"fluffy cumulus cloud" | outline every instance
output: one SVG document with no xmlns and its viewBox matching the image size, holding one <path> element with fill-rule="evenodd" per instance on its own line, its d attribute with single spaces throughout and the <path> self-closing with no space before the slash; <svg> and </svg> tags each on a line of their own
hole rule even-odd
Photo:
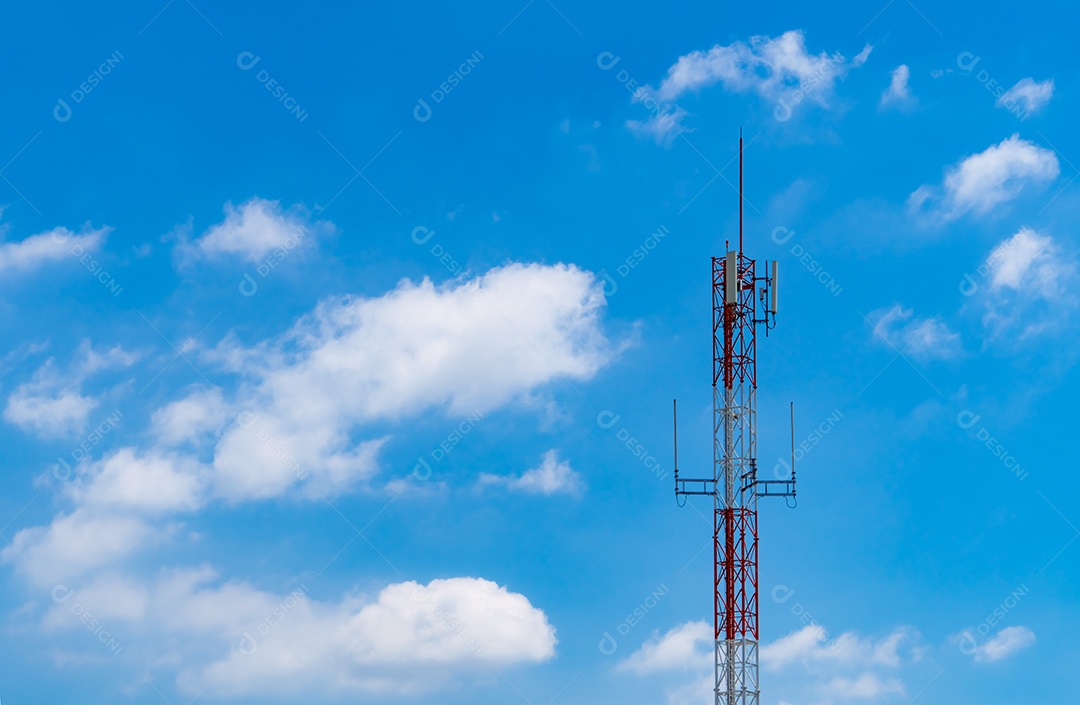
<svg viewBox="0 0 1080 705">
<path fill-rule="evenodd" d="M 201 506 L 204 480 L 196 462 L 183 457 L 170 457 L 158 454 L 139 456 L 130 448 L 124 448 L 98 461 L 82 468 L 80 475 L 66 489 L 77 503 L 90 507 L 153 513 L 192 510 Z"/>
<path fill-rule="evenodd" d="M 540 465 L 517 476 L 506 477 L 490 474 L 480 475 L 480 486 L 489 485 L 503 486 L 512 490 L 530 494 L 541 494 L 545 495 L 564 494 L 577 495 L 584 491 L 584 483 L 579 473 L 572 468 L 568 461 L 559 461 L 557 450 L 551 449 L 545 453 Z"/>
<path fill-rule="evenodd" d="M 197 444 L 226 425 L 230 419 L 231 409 L 220 389 L 209 388 L 195 390 L 181 399 L 167 404 L 153 413 L 151 420 L 153 432 L 160 444 L 167 447 L 175 447 L 190 444 Z"/>
<path fill-rule="evenodd" d="M 207 626 L 215 630 L 220 658 L 204 666 L 180 672 L 180 689 L 192 695 L 204 690 L 221 696 L 361 692 L 404 694 L 430 693 L 446 686 L 450 680 L 488 672 L 514 664 L 543 662 L 555 655 L 556 635 L 545 614 L 522 595 L 484 579 L 453 578 L 433 581 L 425 586 L 412 581 L 389 585 L 372 598 L 350 597 L 332 604 L 308 598 L 303 587 L 283 596 L 272 596 L 242 585 L 244 610 L 237 615 L 220 612 L 221 622 Z M 418 667 L 424 669 L 425 679 L 409 677 Z M 226 597 L 220 607 L 241 601 Z M 199 599 L 190 600 L 190 609 L 199 607 Z"/>
<path fill-rule="evenodd" d="M 618 665 L 619 669 L 641 674 L 647 674 L 665 671 L 700 670 L 711 663 L 713 654 L 713 642 L 712 627 L 704 622 L 689 622 L 671 629 L 662 635 L 656 633 L 636 651 Z"/>
<path fill-rule="evenodd" d="M 915 101 L 909 85 L 910 71 L 908 65 L 902 64 L 891 72 L 890 85 L 882 95 L 879 104 L 882 109 L 889 108 L 904 109 L 912 107 Z"/>
<path fill-rule="evenodd" d="M 152 441 L 148 448 L 123 447 L 98 460 L 83 459 L 64 491 L 77 510 L 57 518 L 50 526 L 24 529 L 16 535 L 14 552 L 4 554 L 11 562 L 34 553 L 47 566 L 63 561 L 62 537 L 74 533 L 76 523 L 88 524 L 88 532 L 123 533 L 108 552 L 90 551 L 79 560 L 90 565 L 135 551 L 166 529 L 146 526 L 144 517 L 154 517 L 165 526 L 217 497 L 233 502 L 274 497 L 296 490 L 308 498 L 344 491 L 372 478 L 378 468 L 377 455 L 386 437 L 362 438 L 365 423 L 395 420 L 435 408 L 453 414 L 484 412 L 530 394 L 556 378 L 588 379 L 616 354 L 599 325 L 605 298 L 595 276 L 572 266 L 512 265 L 438 287 L 426 280 L 418 284 L 404 281 L 391 292 L 376 298 L 338 298 L 325 301 L 284 336 L 247 348 L 231 339 L 207 354 L 207 359 L 245 377 L 232 400 L 216 390 L 197 389 L 151 415 Z M 538 467 L 510 481 L 511 488 L 540 493 L 581 491 L 580 476 L 551 452 Z M 87 352 L 84 369 L 103 366 L 107 357 Z M 9 416 L 23 420 L 29 408 L 21 402 L 9 407 Z M 28 393 L 16 391 L 17 402 Z"/>
<path fill-rule="evenodd" d="M 117 347 L 101 352 L 94 351 L 88 341 L 84 341 L 75 356 L 65 369 L 61 369 L 51 357 L 34 374 L 31 380 L 20 385 L 9 395 L 3 413 L 3 418 L 25 431 L 46 439 L 69 437 L 84 432 L 92 413 L 99 405 L 99 398 L 83 393 L 82 386 L 87 379 L 104 370 L 128 367 L 138 359 L 136 355 Z"/>
<path fill-rule="evenodd" d="M 627 124 L 630 129 L 652 137 L 662 144 L 685 129 L 681 123 L 686 113 L 675 104 L 680 98 L 718 84 L 730 93 L 753 94 L 774 105 L 774 116 L 785 122 L 800 104 L 806 102 L 828 108 L 834 96 L 836 83 L 845 77 L 851 69 L 863 65 L 872 49 L 869 45 L 849 62 L 841 54 L 809 53 L 803 30 L 791 30 L 777 37 L 753 36 L 748 42 L 738 41 L 728 45 L 716 45 L 707 51 L 697 50 L 680 57 L 668 70 L 658 89 L 646 86 L 635 93 L 634 101 L 644 103 L 653 111 L 653 116 L 645 121 L 630 120 Z"/>
<path fill-rule="evenodd" d="M 287 252 L 312 245 L 316 232 L 330 228 L 326 221 L 312 222 L 304 209 L 298 205 L 284 210 L 278 202 L 255 197 L 238 206 L 228 203 L 225 207 L 225 220 L 207 230 L 193 242 L 196 251 L 205 255 L 231 255 L 257 263 L 276 252 Z"/>
<path fill-rule="evenodd" d="M 1025 116 L 1038 112 L 1049 103 L 1054 93 L 1055 85 L 1053 79 L 1037 82 L 1032 78 L 1028 77 L 1021 80 L 997 99 L 996 105 L 1012 111 L 1018 111 Z"/>
<path fill-rule="evenodd" d="M 914 213 L 925 213 L 945 221 L 954 220 L 966 214 L 986 215 L 999 206 L 1017 198 L 1025 189 L 1046 185 L 1058 177 L 1060 170 L 1058 159 L 1053 151 L 1039 146 L 1015 134 L 996 145 L 991 146 L 982 152 L 970 155 L 948 169 L 942 187 L 922 186 L 910 196 L 908 203 Z"/>
<path fill-rule="evenodd" d="M 143 442 L 115 448 L 43 479 L 55 486 L 63 509 L 47 524 L 19 529 L 0 554 L 40 595 L 55 592 L 43 605 L 43 625 L 54 630 L 86 629 L 67 607 L 72 599 L 109 629 L 131 654 L 149 654 L 138 664 L 154 677 L 175 678 L 183 692 L 262 696 L 281 693 L 426 692 L 471 675 L 486 678 L 505 665 L 542 662 L 553 656 L 557 638 L 544 613 L 521 594 L 479 577 L 446 578 L 424 586 L 408 581 L 386 586 L 378 594 L 316 599 L 308 594 L 268 592 L 247 583 L 225 580 L 207 565 L 146 570 L 147 561 L 158 567 L 170 549 L 198 538 L 187 523 L 210 505 L 282 496 L 311 497 L 346 491 L 372 479 L 378 468 L 377 453 L 395 424 L 423 413 L 477 414 L 518 401 L 533 405 L 544 386 L 557 379 L 590 379 L 619 352 L 602 331 L 604 295 L 596 276 L 572 266 L 507 264 L 471 279 L 460 278 L 442 285 L 406 281 L 379 297 L 337 297 L 325 300 L 282 335 L 248 346 L 231 337 L 200 353 L 207 372 L 237 377 L 230 390 L 192 387 L 151 414 Z M 552 451 L 534 468 L 507 482 L 512 489 L 543 494 L 581 491 L 580 476 Z M 63 390 L 99 371 L 126 364 L 135 359 L 120 349 L 101 353 L 85 345 L 68 379 L 46 364 L 30 384 Z M 432 678 L 409 678 L 419 664 Z"/>
<path fill-rule="evenodd" d="M 881 666 L 896 667 L 902 663 L 901 648 L 913 644 L 918 636 L 909 628 L 897 628 L 887 636 L 880 639 L 862 636 L 854 632 L 846 632 L 830 641 L 825 630 L 819 625 L 813 624 L 791 633 L 761 648 L 760 655 L 762 666 L 770 670 L 781 670 L 793 664 L 808 666 L 825 663 L 843 664 L 854 667 Z"/>
<path fill-rule="evenodd" d="M 907 309 L 897 303 L 889 307 L 877 310 L 866 316 L 873 327 L 873 336 L 875 340 L 906 355 L 920 360 L 951 359 L 962 355 L 962 343 L 959 335 L 936 317 L 928 318 L 917 316 L 913 310 Z"/>
<path fill-rule="evenodd" d="M 435 407 L 457 417 L 486 412 L 557 379 L 589 379 L 616 353 L 599 326 L 605 299 L 595 275 L 567 265 L 548 266 L 512 264 L 494 269 L 471 280 L 457 280 L 441 286 L 404 281 L 394 290 L 378 298 L 336 298 L 324 301 L 282 338 L 250 349 L 227 342 L 210 356 L 250 378 L 243 394 L 233 402 L 237 423 L 226 430 L 217 445 L 213 462 L 219 493 L 235 498 L 279 494 L 303 477 L 312 491 L 333 491 L 371 475 L 380 439 L 354 445 L 349 431 L 356 425 L 379 420 L 397 420 Z M 263 461 L 258 472 L 252 470 L 252 457 Z"/>
<path fill-rule="evenodd" d="M 59 581 L 77 578 L 126 558 L 138 549 L 150 545 L 158 531 L 142 519 L 124 514 L 102 513 L 90 508 L 78 508 L 74 512 L 57 515 L 49 525 L 22 529 L 17 532 L 10 542 L 0 553 L 0 559 L 11 565 L 30 581 L 41 587 L 53 586 Z"/>
<path fill-rule="evenodd" d="M 922 652 L 918 632 L 902 626 L 880 639 L 848 631 L 831 640 L 821 625 L 812 624 L 760 647 L 759 656 L 761 668 L 774 674 L 781 691 L 789 681 L 798 685 L 795 689 L 801 699 L 815 693 L 814 702 L 825 703 L 850 700 L 877 699 L 883 694 L 905 695 L 906 689 L 897 670 L 921 660 Z M 666 690 L 669 705 L 699 702 L 712 691 L 713 640 L 711 626 L 703 622 L 691 622 L 676 627 L 663 634 L 654 634 L 637 650 L 619 664 L 616 668 L 642 676 L 672 674 L 671 686 Z"/>
<path fill-rule="evenodd" d="M 0 228 L 0 274 L 7 275 L 31 271 L 47 263 L 70 260 L 75 261 L 85 254 L 97 251 L 103 244 L 111 229 L 107 228 L 93 229 L 87 227 L 77 234 L 66 228 L 60 227 L 52 230 L 27 237 L 21 241 L 3 242 L 1 237 L 7 234 L 7 227 Z"/>
<path fill-rule="evenodd" d="M 1078 267 L 1075 257 L 1068 254 L 1062 246 L 1049 235 L 1039 233 L 1028 227 L 1021 227 L 1014 235 L 1004 240 L 994 248 L 978 271 L 989 280 L 989 286 L 983 298 L 985 307 L 984 324 L 995 335 L 1007 334 L 1011 339 L 1024 340 L 1036 334 L 1050 331 L 1060 327 L 1079 303 L 1074 292 Z"/>
<path fill-rule="evenodd" d="M 553 657 L 558 639 L 546 615 L 523 595 L 489 580 L 467 577 L 436 579 L 425 585 L 410 581 L 387 585 L 374 595 L 349 594 L 337 599 L 318 599 L 304 582 L 279 592 L 269 592 L 242 581 L 225 581 L 211 568 L 165 570 L 145 581 L 107 574 L 73 588 L 63 582 L 51 588 L 51 601 L 44 609 L 43 626 L 53 634 L 87 629 L 77 615 L 91 613 L 116 646 L 113 652 L 153 680 L 174 679 L 180 692 L 188 696 L 257 697 L 430 693 L 471 675 L 484 676 L 511 665 L 543 662 Z M 418 668 L 424 669 L 424 679 L 412 677 Z"/>
</svg>

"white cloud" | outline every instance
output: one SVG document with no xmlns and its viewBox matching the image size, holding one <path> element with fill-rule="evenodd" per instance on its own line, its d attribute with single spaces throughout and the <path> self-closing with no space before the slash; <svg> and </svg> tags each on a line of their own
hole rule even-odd
<svg viewBox="0 0 1080 705">
<path fill-rule="evenodd" d="M 1075 288 L 1078 265 L 1075 259 L 1064 252 L 1062 247 L 1049 235 L 1041 234 L 1027 227 L 1022 227 L 1012 236 L 1004 240 L 995 247 L 979 270 L 989 278 L 989 288 L 983 300 L 985 306 L 984 325 L 998 338 L 1005 336 L 1014 341 L 1022 341 L 1034 335 L 1061 327 L 1078 303 Z"/>
<path fill-rule="evenodd" d="M 325 228 L 328 224 L 323 221 L 312 224 L 306 212 L 299 206 L 294 206 L 288 210 L 283 210 L 279 202 L 254 197 L 237 207 L 230 203 L 225 204 L 225 220 L 208 229 L 193 243 L 201 252 L 212 255 L 225 254 L 238 256 L 253 262 L 259 262 L 275 250 L 288 251 L 311 245 L 314 228 Z"/>
<path fill-rule="evenodd" d="M 538 662 L 554 656 L 555 633 L 542 611 L 533 607 L 526 598 L 488 580 L 465 578 L 433 581 L 425 588 L 414 582 L 392 585 L 381 592 L 376 602 L 361 609 L 347 624 L 353 657 L 360 663 L 398 665 L 421 663 L 446 664 L 479 660 L 497 664 L 523 661 Z M 462 630 L 467 630 L 475 643 L 462 636 Z M 444 616 L 453 616 L 454 620 L 443 620 Z"/>
<path fill-rule="evenodd" d="M 828 654 L 825 644 L 827 635 L 823 627 L 819 625 L 809 625 L 802 629 L 784 636 L 762 647 L 760 654 L 762 663 L 768 668 L 781 668 L 795 662 L 806 661 Z"/>
<path fill-rule="evenodd" d="M 873 327 L 874 338 L 914 358 L 925 360 L 956 358 L 962 353 L 962 346 L 959 334 L 951 330 L 948 325 L 934 317 L 929 319 L 916 316 L 913 310 L 905 309 L 898 303 L 886 308 L 880 309 L 869 314 L 867 318 Z"/>
<path fill-rule="evenodd" d="M 845 699 L 870 699 L 877 700 L 886 694 L 904 695 L 905 691 L 903 684 L 896 678 L 881 678 L 873 674 L 865 673 L 855 677 L 837 677 L 820 687 L 821 692 L 826 696 Z"/>
<path fill-rule="evenodd" d="M 49 262 L 62 261 L 68 259 L 76 260 L 85 253 L 97 251 L 104 242 L 112 228 L 91 229 L 87 228 L 77 235 L 63 226 L 49 231 L 30 236 L 21 241 L 0 243 L 0 274 L 29 271 Z"/>
<path fill-rule="evenodd" d="M 915 102 L 909 85 L 910 71 L 907 65 L 901 64 L 891 72 L 891 79 L 889 88 L 882 95 L 878 106 L 882 108 L 906 108 L 912 106 Z"/>
<path fill-rule="evenodd" d="M 459 278 L 441 285 L 404 281 L 382 296 L 328 298 L 284 335 L 248 347 L 231 338 L 202 357 L 241 378 L 232 395 L 198 387 L 152 414 L 147 443 L 82 462 L 60 492 L 75 508 L 56 515 L 49 525 L 21 529 L 0 556 L 36 586 L 78 585 L 80 605 L 108 623 L 133 653 L 170 642 L 154 667 L 177 673 L 181 687 L 197 694 L 213 673 L 222 673 L 210 690 L 223 694 L 277 694 L 281 692 L 426 691 L 465 677 L 489 677 L 497 667 L 548 660 L 554 654 L 555 634 L 545 615 L 522 595 L 477 577 L 436 580 L 423 591 L 410 581 L 389 586 L 376 597 L 350 596 L 334 603 L 305 598 L 252 654 L 242 646 L 245 633 L 256 635 L 284 599 L 241 582 L 221 582 L 210 568 L 179 568 L 143 580 L 125 576 L 154 551 L 153 561 L 180 537 L 195 538 L 180 519 L 216 499 L 238 501 L 283 495 L 294 488 L 301 497 L 346 490 L 374 476 L 379 452 L 387 424 L 431 410 L 470 415 L 517 401 L 534 406 L 538 389 L 558 378 L 589 379 L 618 353 L 602 332 L 603 290 L 596 277 L 573 266 L 508 264 L 472 278 Z M 570 490 L 580 478 L 551 452 L 540 466 L 513 480 L 520 489 L 545 492 Z M 89 349 L 78 364 L 82 375 L 111 366 L 110 355 Z M 49 628 L 86 628 L 76 620 L 49 613 Z M 408 677 L 420 663 L 433 678 L 420 680 Z"/>
<path fill-rule="evenodd" d="M 1054 93 L 1055 85 L 1052 79 L 1039 82 L 1034 81 L 1030 76 L 1021 80 L 1001 96 L 996 102 L 997 106 L 1012 110 L 1017 109 L 1026 116 L 1039 111 L 1049 103 Z"/>
<path fill-rule="evenodd" d="M 1015 626 L 1002 629 L 996 635 L 976 648 L 973 655 L 976 662 L 988 663 L 999 661 L 1014 655 L 1034 645 L 1036 641 L 1036 637 L 1033 631 L 1026 627 L 1020 626 Z"/>
<path fill-rule="evenodd" d="M 87 340 L 83 342 L 66 370 L 59 370 L 51 357 L 36 371 L 30 381 L 18 386 L 8 398 L 3 414 L 4 419 L 26 431 L 47 439 L 68 437 L 84 431 L 91 413 L 99 404 L 98 399 L 83 394 L 81 388 L 84 381 L 96 373 L 112 368 L 122 368 L 132 365 L 138 357 L 117 346 L 102 353 L 96 352 Z"/>
<path fill-rule="evenodd" d="M 909 207 L 915 212 L 928 211 L 947 222 L 969 213 L 984 215 L 1001 205 L 1017 198 L 1028 184 L 1033 187 L 1048 184 L 1058 177 L 1060 169 L 1055 152 L 1024 140 L 1015 134 L 996 145 L 992 145 L 982 152 L 966 157 L 947 171 L 941 189 L 925 185 L 916 190 L 909 199 Z"/>
<path fill-rule="evenodd" d="M 139 653 L 158 669 L 175 675 L 180 691 L 190 696 L 205 692 L 220 697 L 361 694 L 365 693 L 416 694 L 433 692 L 472 675 L 489 676 L 508 666 L 544 662 L 555 656 L 556 633 L 544 612 L 522 595 L 486 579 L 467 577 L 436 579 L 424 586 L 412 580 L 388 585 L 374 596 L 350 595 L 336 601 L 316 599 L 304 583 L 280 595 L 237 581 L 222 582 L 212 569 L 167 570 L 146 583 L 108 574 L 69 594 L 65 588 L 52 591 L 57 604 L 46 615 L 45 624 L 51 630 L 87 628 L 68 612 L 75 601 L 123 643 L 126 651 Z M 418 667 L 424 669 L 424 679 L 412 677 Z"/>
<path fill-rule="evenodd" d="M 552 449 L 545 452 L 540 466 L 529 470 L 517 477 L 505 477 L 484 473 L 480 478 L 480 485 L 502 485 L 512 490 L 533 494 L 551 495 L 556 494 L 580 494 L 584 488 L 584 483 L 579 473 L 572 469 L 568 461 L 559 461 L 556 450 Z"/>
<path fill-rule="evenodd" d="M 704 622 L 690 622 L 673 628 L 662 635 L 655 634 L 636 651 L 618 665 L 619 670 L 628 670 L 640 674 L 677 670 L 699 670 L 711 663 L 713 656 L 713 642 L 712 627 Z"/>
<path fill-rule="evenodd" d="M 1060 249 L 1051 237 L 1042 235 L 1027 227 L 1021 227 L 1017 233 L 1000 243 L 989 255 L 986 263 L 989 268 L 992 290 L 1009 289 L 1048 299 L 1057 297 L 1062 294 L 1061 288 L 1062 280 L 1074 271 L 1074 263 L 1061 257 Z"/>
<path fill-rule="evenodd" d="M 878 698 L 882 694 L 904 694 L 906 690 L 895 669 L 913 664 L 921 658 L 918 633 L 908 627 L 898 627 L 883 638 L 875 638 L 848 631 L 831 640 L 823 627 L 814 623 L 774 641 L 760 645 L 759 655 L 762 668 L 773 673 L 769 681 L 778 684 L 774 695 L 787 689 L 788 685 L 804 699 L 808 692 L 815 692 L 821 697 L 813 701 L 826 705 L 838 700 Z M 700 702 L 711 692 L 714 642 L 711 625 L 704 622 L 690 622 L 671 629 L 662 635 L 654 633 L 640 648 L 618 664 L 617 669 L 643 675 L 692 673 L 693 680 L 677 682 L 666 690 L 668 705 L 681 705 Z"/>
<path fill-rule="evenodd" d="M 136 550 L 148 544 L 155 536 L 155 530 L 141 519 L 129 516 L 104 514 L 81 508 L 69 514 L 58 514 L 48 526 L 27 528 L 17 532 L 9 545 L 0 552 L 0 558 L 13 565 L 31 581 L 37 584 L 52 585 L 59 581 L 72 579 L 126 557 Z"/>
<path fill-rule="evenodd" d="M 847 63 L 841 54 L 810 54 L 805 47 L 805 36 L 802 30 L 790 30 L 775 38 L 760 35 L 751 37 L 749 43 L 738 41 L 726 46 L 716 45 L 706 52 L 695 51 L 681 57 L 671 66 L 656 92 L 656 97 L 663 102 L 672 102 L 689 93 L 720 83 L 726 90 L 736 93 L 755 93 L 767 100 L 776 100 L 792 89 L 801 89 L 809 98 L 826 106 L 836 81 L 844 77 L 855 62 Z M 859 64 L 866 59 L 860 54 Z"/>
<path fill-rule="evenodd" d="M 69 436 L 82 431 L 85 427 L 90 414 L 97 406 L 96 400 L 83 396 L 75 390 L 58 390 L 46 389 L 36 384 L 23 384 L 8 399 L 4 412 L 5 419 L 23 429 L 45 438 L 53 438 Z"/>
<path fill-rule="evenodd" d="M 193 510 L 202 505 L 202 483 L 197 463 L 188 459 L 164 457 L 160 455 L 140 456 L 131 448 L 123 448 L 115 453 L 82 469 L 79 478 L 68 491 L 78 503 L 95 507 L 154 512 Z"/>
<path fill-rule="evenodd" d="M 371 478 L 377 469 L 377 453 L 387 438 L 362 439 L 364 425 L 374 420 L 395 419 L 439 407 L 451 413 L 487 411 L 518 398 L 525 400 L 539 387 L 558 377 L 589 378 L 615 354 L 600 328 L 600 314 L 606 301 L 594 275 L 571 266 L 514 265 L 498 268 L 471 280 L 458 280 L 439 287 L 426 280 L 418 285 L 406 281 L 382 297 L 328 299 L 285 336 L 247 349 L 230 342 L 208 356 L 223 364 L 239 363 L 250 380 L 241 384 L 236 399 L 227 403 L 217 391 L 198 390 L 152 415 L 153 441 L 147 448 L 124 448 L 96 461 L 83 462 L 65 491 L 76 510 L 57 516 L 50 525 L 21 530 L 3 557 L 11 563 L 26 557 L 37 576 L 62 574 L 66 565 L 79 573 L 118 564 L 153 539 L 167 537 L 174 515 L 202 508 L 214 497 L 235 501 L 281 496 L 297 485 L 303 497 L 343 491 Z M 570 491 L 580 479 L 569 466 L 550 453 L 538 468 L 514 480 L 516 489 L 541 492 Z M 85 346 L 74 376 L 134 359 L 118 348 L 102 355 Z M 199 456 L 176 453 L 186 436 Z M 167 525 L 165 529 L 145 523 L 151 515 Z M 226 430 L 216 433 L 222 419 L 229 419 Z M 195 457 L 213 457 L 207 464 Z"/>
<path fill-rule="evenodd" d="M 751 37 L 749 42 L 737 41 L 729 45 L 716 45 L 707 51 L 697 50 L 681 57 L 669 68 L 658 89 L 646 86 L 634 93 L 633 101 L 645 103 L 654 113 L 647 121 L 628 120 L 628 127 L 638 133 L 652 137 L 659 143 L 667 143 L 683 129 L 681 122 L 686 113 L 674 103 L 689 93 L 699 93 L 702 89 L 718 84 L 731 93 L 754 93 L 769 102 L 775 102 L 778 119 L 787 120 L 794 108 L 805 101 L 827 108 L 833 96 L 836 83 L 845 77 L 850 69 L 862 66 L 872 49 L 868 44 L 859 55 L 849 62 L 840 54 L 812 54 L 807 51 L 803 30 L 790 30 L 775 38 L 759 35 Z"/>
<path fill-rule="evenodd" d="M 669 146 L 680 133 L 690 131 L 681 124 L 687 113 L 682 108 L 675 106 L 671 108 L 657 108 L 651 117 L 644 121 L 634 120 L 627 120 L 626 125 L 631 131 L 640 136 L 653 139 L 658 145 Z"/>
<path fill-rule="evenodd" d="M 763 667 L 772 670 L 780 670 L 796 663 L 807 665 L 829 662 L 863 667 L 874 665 L 895 667 L 901 664 L 900 647 L 906 642 L 914 642 L 915 632 L 906 628 L 897 628 L 885 638 L 878 640 L 868 637 L 862 637 L 851 631 L 843 633 L 830 642 L 824 627 L 814 624 L 789 634 L 761 647 L 760 656 Z"/>
<path fill-rule="evenodd" d="M 197 389 L 184 398 L 170 403 L 154 412 L 151 419 L 154 434 L 159 443 L 168 446 L 174 446 L 197 441 L 206 434 L 221 430 L 231 419 L 230 408 L 219 389 Z"/>
<path fill-rule="evenodd" d="M 558 378 L 589 379 L 615 355 L 600 327 L 600 315 L 606 300 L 594 275 L 564 264 L 551 266 L 510 264 L 471 279 L 443 284 L 402 282 L 396 289 L 378 298 L 335 298 L 324 301 L 286 336 L 248 350 L 229 342 L 210 356 L 254 378 L 234 407 L 241 410 L 242 420 L 226 430 L 216 449 L 214 462 L 219 492 L 233 499 L 279 494 L 298 480 L 307 471 L 312 490 L 335 491 L 371 476 L 380 439 L 357 445 L 350 442 L 350 428 L 379 419 L 397 419 L 436 407 L 457 416 L 489 411 Z"/>
</svg>

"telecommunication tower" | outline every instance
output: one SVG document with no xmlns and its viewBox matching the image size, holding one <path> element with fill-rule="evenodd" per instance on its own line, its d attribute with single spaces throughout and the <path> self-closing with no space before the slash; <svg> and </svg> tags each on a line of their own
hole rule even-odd
<svg viewBox="0 0 1080 705">
<path fill-rule="evenodd" d="M 712 257 L 713 363 L 713 476 L 687 479 L 678 475 L 677 419 L 675 423 L 675 492 L 681 506 L 687 496 L 700 495 L 713 497 L 715 689 L 715 705 L 758 705 L 760 693 L 758 658 L 759 623 L 758 566 L 758 497 L 781 496 L 794 503 L 796 495 L 794 461 L 789 478 L 760 480 L 757 474 L 756 404 L 757 380 L 756 351 L 758 325 L 763 325 L 766 333 L 775 326 L 778 298 L 778 264 L 765 262 L 765 272 L 758 276 L 755 261 L 743 253 L 743 140 L 739 137 L 739 250 L 727 250 L 724 257 Z"/>
</svg>

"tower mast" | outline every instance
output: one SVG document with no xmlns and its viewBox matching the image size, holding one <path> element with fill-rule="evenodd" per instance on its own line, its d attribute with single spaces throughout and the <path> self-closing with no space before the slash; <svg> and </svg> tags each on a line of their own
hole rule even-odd
<svg viewBox="0 0 1080 705">
<path fill-rule="evenodd" d="M 757 705 L 760 697 L 758 659 L 758 524 L 757 501 L 760 496 L 795 497 L 794 467 L 790 480 L 758 480 L 757 473 L 756 402 L 757 377 L 756 360 L 756 333 L 758 324 L 764 324 L 766 333 L 775 325 L 777 264 L 758 277 L 755 262 L 743 253 L 743 140 L 739 136 L 739 250 L 728 250 L 724 257 L 712 257 L 714 456 L 712 477 L 681 478 L 675 465 L 676 498 L 695 494 L 713 497 L 715 692 L 715 705 Z"/>
</svg>

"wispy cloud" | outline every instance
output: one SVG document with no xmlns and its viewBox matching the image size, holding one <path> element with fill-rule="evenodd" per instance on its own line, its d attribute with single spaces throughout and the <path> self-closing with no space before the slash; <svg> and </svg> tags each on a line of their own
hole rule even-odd
<svg viewBox="0 0 1080 705">
<path fill-rule="evenodd" d="M 69 260 L 76 260 L 85 253 L 96 252 L 104 243 L 112 228 L 86 229 L 77 234 L 66 228 L 60 227 L 49 231 L 30 236 L 20 241 L 0 242 L 0 274 L 9 274 L 31 271 L 47 263 Z M 5 234 L 6 228 L 0 231 L 0 235 Z"/>
<path fill-rule="evenodd" d="M 959 334 L 950 329 L 948 325 L 936 318 L 925 318 L 917 316 L 913 310 L 907 309 L 897 303 L 889 307 L 877 310 L 866 316 L 873 327 L 873 338 L 877 342 L 891 347 L 916 359 L 927 360 L 957 358 L 962 352 L 962 346 Z"/>
<path fill-rule="evenodd" d="M 1002 95 L 996 102 L 996 106 L 1011 109 L 1018 106 L 1025 114 L 1033 114 L 1039 111 L 1049 103 L 1054 93 L 1055 85 L 1053 79 L 1037 82 L 1032 78 L 1028 77 L 1021 80 Z"/>
<path fill-rule="evenodd" d="M 976 663 L 994 663 L 1011 657 L 1033 646 L 1036 642 L 1036 635 L 1032 630 L 1024 626 L 1012 626 L 1001 629 L 992 637 L 972 650 L 964 652 L 971 654 Z M 969 630 L 954 637 L 959 641 L 974 644 L 976 641 Z"/>
<path fill-rule="evenodd" d="M 831 55 L 824 52 L 813 54 L 807 50 L 804 31 L 792 29 L 775 38 L 762 35 L 751 36 L 749 42 L 737 41 L 727 45 L 716 45 L 706 51 L 698 50 L 682 56 L 670 67 L 657 89 L 646 85 L 634 93 L 634 102 L 654 101 L 659 107 L 648 120 L 629 120 L 626 126 L 639 134 L 649 136 L 661 144 L 669 143 L 674 136 L 687 129 L 681 124 L 687 113 L 676 104 L 680 98 L 718 84 L 730 93 L 755 94 L 765 101 L 775 103 L 779 120 L 787 120 L 795 108 L 805 102 L 828 108 L 834 96 L 836 83 L 865 62 L 871 51 L 870 44 L 849 62 L 838 52 Z"/>
<path fill-rule="evenodd" d="M 990 284 L 983 300 L 986 308 L 984 322 L 991 334 L 999 338 L 1006 337 L 1011 340 L 1025 340 L 1036 334 L 1051 331 L 1064 323 L 1078 303 L 1075 287 L 1078 264 L 1075 258 L 1067 254 L 1062 246 L 1050 236 L 1022 226 L 1014 235 L 1002 241 L 992 251 L 979 271 L 986 271 Z"/>
<path fill-rule="evenodd" d="M 910 71 L 908 65 L 902 64 L 891 72 L 890 86 L 884 91 L 879 102 L 879 107 L 883 109 L 891 108 L 898 109 L 908 109 L 914 106 L 916 102 L 909 85 Z"/>
<path fill-rule="evenodd" d="M 19 385 L 8 397 L 3 413 L 3 419 L 42 438 L 60 438 L 83 432 L 92 411 L 99 406 L 98 398 L 83 393 L 82 385 L 91 376 L 106 369 L 129 367 L 138 357 L 116 346 L 103 352 L 94 351 L 89 341 L 83 341 L 72 361 L 61 369 L 51 357 L 38 369 L 30 380 Z"/>
</svg>

